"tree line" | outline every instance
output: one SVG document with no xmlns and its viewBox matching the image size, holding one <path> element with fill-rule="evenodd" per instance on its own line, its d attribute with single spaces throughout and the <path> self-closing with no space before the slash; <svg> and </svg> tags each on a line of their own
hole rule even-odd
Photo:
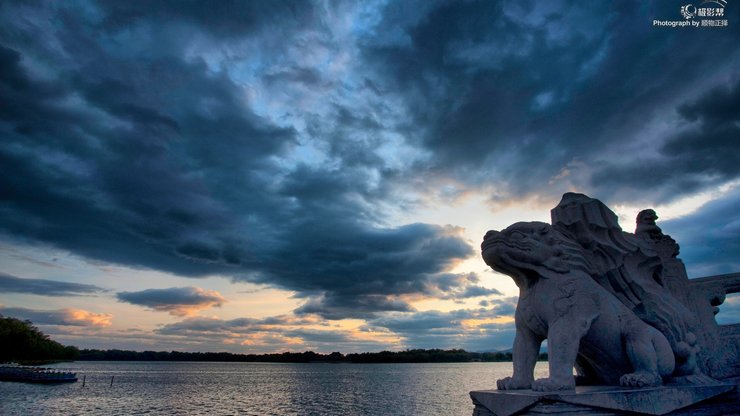
<svg viewBox="0 0 740 416">
<path fill-rule="evenodd" d="M 49 338 L 30 322 L 10 317 L 4 317 L 0 314 L 0 362 L 15 362 L 28 363 L 63 360 L 74 360 L 79 355 L 79 350 L 73 346 L 65 346 Z"/>
<path fill-rule="evenodd" d="M 333 363 L 432 363 L 455 362 L 503 362 L 512 361 L 512 352 L 470 352 L 460 349 L 443 350 L 439 349 L 409 349 L 402 351 L 387 351 L 343 354 L 339 352 L 324 354 L 311 351 L 301 352 L 290 352 L 263 354 L 242 354 L 223 352 L 211 352 L 145 351 L 141 352 L 115 349 L 108 350 L 82 349 L 77 359 L 93 361 L 105 360 L 116 361 L 194 361 L 227 362 L 263 362 L 296 363 L 322 362 Z M 539 355 L 539 360 L 547 360 L 547 354 L 543 353 Z"/>
</svg>

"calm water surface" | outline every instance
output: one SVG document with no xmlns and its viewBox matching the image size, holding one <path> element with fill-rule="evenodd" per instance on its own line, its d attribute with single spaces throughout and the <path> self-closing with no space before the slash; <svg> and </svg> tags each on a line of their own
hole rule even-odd
<svg viewBox="0 0 740 416">
<path fill-rule="evenodd" d="M 512 363 L 383 364 L 298 364 L 242 363 L 117 362 L 75 362 L 52 365 L 77 372 L 81 380 L 77 383 L 45 386 L 22 383 L 0 382 L 0 415 L 11 415 L 276 415 L 400 415 L 471 416 L 473 408 L 468 391 L 495 388 L 495 380 L 510 375 Z M 536 377 L 547 377 L 547 363 L 537 363 Z M 86 386 L 82 387 L 82 375 L 86 376 Z"/>
</svg>

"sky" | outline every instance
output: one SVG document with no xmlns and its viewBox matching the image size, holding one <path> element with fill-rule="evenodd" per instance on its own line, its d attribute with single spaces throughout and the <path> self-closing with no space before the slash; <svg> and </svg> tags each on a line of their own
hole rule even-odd
<svg viewBox="0 0 740 416">
<path fill-rule="evenodd" d="M 546 221 L 564 192 L 580 192 L 603 201 L 618 214 L 623 230 L 633 232 L 637 211 L 654 207 L 663 231 L 677 240 L 690 277 L 740 272 L 740 1 L 729 0 L 722 10 L 727 27 L 655 27 L 653 20 L 690 21 L 679 13 L 686 0 L 597 2 L 553 1 L 96 1 L 7 1 L 0 5 L 0 315 L 29 319 L 55 340 L 85 348 L 261 353 L 286 351 L 351 352 L 429 348 L 463 348 L 472 352 L 510 349 L 518 290 L 509 277 L 492 272 L 481 259 L 479 245 L 485 232 L 521 221 Z M 740 298 L 733 296 L 721 308 L 721 320 L 740 322 Z M 719 3 L 695 1 L 697 7 L 720 7 Z"/>
</svg>

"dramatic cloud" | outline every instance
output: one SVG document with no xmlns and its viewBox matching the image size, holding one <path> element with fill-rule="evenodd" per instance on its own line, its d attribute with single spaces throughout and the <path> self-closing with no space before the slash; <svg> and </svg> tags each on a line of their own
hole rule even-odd
<svg viewBox="0 0 740 416">
<path fill-rule="evenodd" d="M 675 113 L 690 115 L 694 104 L 724 113 L 738 101 L 732 99 L 739 74 L 734 63 L 740 53 L 738 33 L 704 31 L 700 33 L 658 31 L 649 24 L 655 18 L 678 18 L 675 6 L 633 1 L 615 3 L 531 2 L 502 3 L 482 2 L 442 2 L 435 6 L 411 7 L 406 3 L 388 3 L 363 52 L 375 69 L 373 84 L 398 96 L 413 124 L 408 127 L 407 136 L 432 154 L 426 165 L 432 174 L 445 170 L 470 184 L 493 185 L 499 198 L 535 193 L 555 196 L 573 186 L 607 199 L 614 194 L 648 199 L 651 194 L 667 200 L 736 177 L 736 152 L 726 152 L 728 132 L 737 131 L 730 118 L 723 129 L 708 128 L 701 135 L 711 139 L 701 144 L 703 156 L 686 166 L 688 147 L 673 143 L 673 135 L 686 124 Z M 729 20 L 740 17 L 740 10 L 727 8 Z M 661 157 L 653 157 L 656 147 L 666 153 Z M 646 159 L 645 163 L 634 164 L 635 157 Z M 694 137 L 679 141 L 685 143 L 705 137 Z"/>
<path fill-rule="evenodd" d="M 164 311 L 176 316 L 185 316 L 194 314 L 201 310 L 213 307 L 220 307 L 227 300 L 216 291 L 211 291 L 195 287 L 181 287 L 179 288 L 157 289 L 151 289 L 135 292 L 121 292 L 117 293 L 118 300 L 136 305 L 143 306 L 159 311 Z"/>
<path fill-rule="evenodd" d="M 463 348 L 469 351 L 495 351 L 507 349 L 512 345 L 514 333 L 513 313 L 515 309 L 517 298 L 507 298 L 489 301 L 487 305 L 493 305 L 493 308 L 463 309 L 448 312 L 434 311 L 429 311 L 405 313 L 390 313 L 379 318 L 368 321 L 366 330 L 378 333 L 390 332 L 401 337 L 401 343 L 408 348 Z"/>
<path fill-rule="evenodd" d="M 70 308 L 58 310 L 39 310 L 23 308 L 3 307 L 0 304 L 0 314 L 24 320 L 29 320 L 38 325 L 80 326 L 85 327 L 106 327 L 110 326 L 113 315 L 102 313 L 96 313 L 84 310 Z"/>
<path fill-rule="evenodd" d="M 3 2 L 0 6 L 0 102 L 13 104 L 0 106 L 0 165 L 7 172 L 0 187 L 0 238 L 13 245 L 51 246 L 88 260 L 191 277 L 218 276 L 289 290 L 302 302 L 295 313 L 303 317 L 382 319 L 384 315 L 415 316 L 414 301 L 430 298 L 475 304 L 500 293 L 454 268 L 477 252 L 454 219 L 417 220 L 416 214 L 434 204 L 446 206 L 476 193 L 498 204 L 559 199 L 562 191 L 581 191 L 610 203 L 663 203 L 732 184 L 740 175 L 736 141 L 740 111 L 740 32 L 727 28 L 680 30 L 651 27 L 652 19 L 680 19 L 676 5 L 634 0 L 615 2 L 370 1 L 232 2 L 121 2 L 73 0 L 62 2 Z M 732 222 L 707 219 L 704 226 L 682 224 L 685 233 L 678 239 L 697 270 L 730 270 L 739 251 L 732 239 Z M 178 315 L 221 304 L 218 294 L 168 292 L 123 292 L 121 300 Z M 708 227 L 716 231 L 716 246 L 725 250 L 702 258 L 699 237 Z M 706 208 L 733 219 L 736 189 Z M 725 8 L 730 25 L 740 22 L 740 7 Z"/>
<path fill-rule="evenodd" d="M 502 293 L 496 289 L 479 286 L 480 278 L 474 273 L 468 273 L 466 274 L 443 274 L 438 276 L 430 282 L 428 293 L 431 296 L 441 299 L 451 299 L 459 301 L 464 299 L 496 295 L 502 295 Z"/>
<path fill-rule="evenodd" d="M 717 87 L 706 92 L 697 99 L 680 105 L 677 110 L 680 117 L 675 126 L 676 133 L 668 133 L 662 142 L 657 143 L 653 152 L 644 152 L 639 158 L 619 165 L 609 164 L 595 171 L 591 181 L 597 189 L 662 189 L 661 200 L 685 193 L 701 190 L 709 185 L 726 183 L 738 177 L 740 173 L 740 154 L 737 150 L 737 139 L 740 135 L 740 77 L 736 77 L 731 84 Z"/>
<path fill-rule="evenodd" d="M 188 276 L 220 274 L 297 291 L 317 307 L 326 302 L 333 311 L 373 311 L 409 309 L 396 295 L 424 293 L 428 282 L 474 252 L 457 229 L 426 224 L 386 225 L 382 208 L 394 194 L 385 178 L 400 174 L 398 167 L 388 166 L 373 149 L 382 144 L 364 134 L 354 137 L 366 123 L 340 105 L 320 110 L 326 114 L 305 114 L 305 122 L 278 120 L 267 108 L 277 105 L 247 87 L 268 88 L 276 77 L 291 70 L 281 54 L 298 54 L 285 39 L 309 42 L 314 31 L 329 30 L 313 18 L 310 6 L 236 7 L 250 17 L 244 25 L 224 25 L 229 7 L 176 6 L 163 3 L 151 9 L 82 1 L 78 8 L 68 4 L 49 4 L 35 7 L 19 4 L 4 5 L 8 23 L 0 32 L 0 100 L 17 104 L 2 109 L 0 164 L 16 173 L 5 182 L 2 229 L 8 236 L 21 236 L 57 246 L 87 258 L 139 268 L 151 268 Z M 262 55 L 264 68 L 237 70 Z M 179 19 L 164 19 L 170 6 L 176 8 Z M 328 115 L 326 125 L 307 121 Z M 311 77 L 293 77 L 299 83 L 310 82 Z M 346 122 L 353 126 L 347 136 Z"/>
<path fill-rule="evenodd" d="M 316 18 L 314 6 L 311 2 L 297 1 L 273 2 L 244 2 L 237 0 L 224 0 L 214 4 L 205 4 L 196 0 L 175 1 L 165 0 L 154 4 L 131 2 L 99 2 L 99 6 L 105 9 L 106 13 L 105 17 L 99 24 L 106 27 L 122 30 L 140 25 L 146 25 L 151 22 L 157 22 L 161 24 L 178 25 L 188 29 L 194 27 L 213 36 L 227 39 L 248 36 L 265 29 L 271 29 L 275 24 L 284 27 L 299 26 L 311 18 Z"/>
<path fill-rule="evenodd" d="M 689 277 L 694 278 L 712 275 L 737 272 L 740 268 L 740 214 L 738 208 L 740 204 L 740 194 L 737 193 L 726 198 L 711 202 L 701 207 L 693 214 L 677 219 L 658 223 L 666 234 L 670 235 L 681 245 L 681 252 L 679 256 L 685 263 Z"/>
<path fill-rule="evenodd" d="M 0 292 L 17 293 L 23 293 L 47 296 L 77 296 L 94 294 L 106 290 L 94 285 L 92 285 L 42 279 L 36 279 L 20 278 L 0 272 Z"/>
<path fill-rule="evenodd" d="M 283 279 L 291 281 L 291 288 L 312 295 L 309 303 L 301 312 L 320 313 L 334 320 L 343 314 L 348 317 L 364 317 L 368 312 L 390 310 L 408 310 L 409 306 L 397 296 L 401 295 L 426 292 L 428 285 L 441 272 L 452 267 L 456 261 L 472 255 L 473 250 L 463 239 L 459 229 L 421 224 L 414 224 L 391 229 L 379 229 L 353 224 L 356 220 L 344 215 L 330 212 L 315 206 L 322 224 L 316 224 L 313 220 L 296 225 L 294 235 L 287 236 L 276 251 L 270 267 L 265 269 L 269 281 L 275 282 Z"/>
</svg>

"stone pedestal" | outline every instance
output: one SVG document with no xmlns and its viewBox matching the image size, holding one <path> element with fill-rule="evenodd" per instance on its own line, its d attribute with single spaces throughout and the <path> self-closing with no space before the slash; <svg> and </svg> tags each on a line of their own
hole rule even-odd
<svg viewBox="0 0 740 416">
<path fill-rule="evenodd" d="M 470 395 L 475 405 L 473 416 L 499 416 L 552 414 L 571 415 L 621 415 L 638 414 L 661 415 L 723 415 L 740 414 L 740 401 L 738 395 L 737 382 L 695 386 L 664 386 L 656 388 L 633 389 L 609 386 L 578 386 L 575 392 L 553 392 L 545 393 L 528 390 L 502 390 L 472 391 Z"/>
</svg>

